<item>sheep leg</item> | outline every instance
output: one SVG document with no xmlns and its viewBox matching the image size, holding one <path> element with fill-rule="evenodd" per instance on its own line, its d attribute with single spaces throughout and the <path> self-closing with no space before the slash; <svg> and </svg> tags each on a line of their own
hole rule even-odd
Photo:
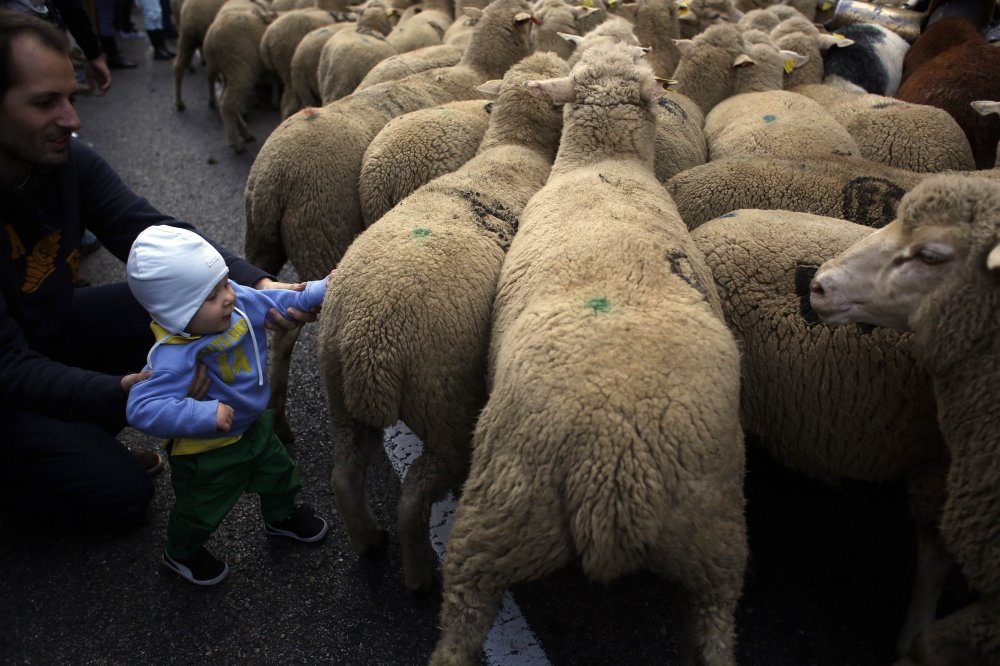
<svg viewBox="0 0 1000 666">
<path fill-rule="evenodd" d="M 274 331 L 271 338 L 269 380 L 271 389 L 271 393 L 268 406 L 274 413 L 274 432 L 283 443 L 289 444 L 295 441 L 295 435 L 289 424 L 286 411 L 291 358 L 297 340 L 301 331 L 301 326 L 291 330 L 283 330 Z"/>
<path fill-rule="evenodd" d="M 218 102 L 216 90 L 216 85 L 220 80 L 218 72 L 215 68 L 210 65 L 206 69 L 206 80 L 208 88 L 208 104 L 211 109 L 218 109 Z"/>
<path fill-rule="evenodd" d="M 249 85 L 241 81 L 232 81 L 226 80 L 219 101 L 219 111 L 222 118 L 227 142 L 237 154 L 245 151 L 244 143 L 254 140 L 247 127 L 242 112 L 245 101 L 251 98 L 253 91 L 253 82 Z"/>
<path fill-rule="evenodd" d="M 898 654 L 905 654 L 915 636 L 935 619 L 937 603 L 942 593 L 946 580 L 954 565 L 954 559 L 945 548 L 937 530 L 928 525 L 920 525 L 917 529 L 917 563 L 915 579 L 910 605 L 897 642 Z"/>
<path fill-rule="evenodd" d="M 334 423 L 333 411 L 331 415 L 334 449 L 334 464 L 331 476 L 331 484 L 339 512 L 353 549 L 360 554 L 367 554 L 385 544 L 386 532 L 378 524 L 367 501 L 366 488 L 367 469 L 381 448 L 383 429 L 364 425 L 349 418 L 350 424 Z"/>
<path fill-rule="evenodd" d="M 745 524 L 741 509 L 728 510 L 723 506 L 696 507 L 698 516 L 721 516 L 719 520 L 700 526 L 695 530 L 687 529 L 682 533 L 666 533 L 651 568 L 667 579 L 679 581 L 683 587 L 684 609 L 684 633 L 681 643 L 681 664 L 694 666 L 735 666 L 735 610 L 741 594 L 748 551 Z"/>
<path fill-rule="evenodd" d="M 993 595 L 984 597 L 961 609 L 930 624 L 914 638 L 906 655 L 896 662 L 895 666 L 928 666 L 968 664 L 1000 664 L 1000 596 Z"/>
<path fill-rule="evenodd" d="M 181 31 L 177 44 L 177 54 L 174 61 L 172 70 L 174 87 L 175 107 L 178 111 L 184 111 L 186 108 L 182 95 L 183 79 L 185 75 L 185 71 L 190 64 L 197 46 L 188 34 Z"/>
<path fill-rule="evenodd" d="M 537 579 L 569 564 L 575 552 L 565 525 L 566 517 L 558 513 L 560 502 L 553 491 L 542 497 L 528 497 L 523 488 L 518 494 L 496 483 L 479 483 L 471 480 L 466 484 L 453 527 L 443 567 L 444 588 L 439 623 L 441 634 L 429 662 L 431 666 L 468 666 L 479 664 L 482 646 L 507 588 L 516 582 Z M 481 477 L 496 476 L 488 469 Z"/>
<path fill-rule="evenodd" d="M 444 438 L 429 436 L 424 439 L 423 454 L 409 469 L 403 484 L 401 497 L 397 511 L 397 530 L 402 552 L 404 583 L 407 589 L 416 592 L 427 593 L 433 588 L 436 558 L 428 537 L 428 527 L 432 504 L 444 497 L 448 490 L 459 485 L 467 464 L 467 457 L 462 453 L 468 450 L 468 442 L 454 443 L 450 437 Z"/>
</svg>

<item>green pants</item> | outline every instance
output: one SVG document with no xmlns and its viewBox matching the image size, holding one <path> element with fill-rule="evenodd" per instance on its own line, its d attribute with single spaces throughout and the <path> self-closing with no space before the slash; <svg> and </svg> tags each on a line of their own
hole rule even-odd
<svg viewBox="0 0 1000 666">
<path fill-rule="evenodd" d="M 170 457 L 171 479 L 176 498 L 168 522 L 166 552 L 174 559 L 185 559 L 194 554 L 208 539 L 244 492 L 254 492 L 259 494 L 263 519 L 271 524 L 289 518 L 294 508 L 293 499 L 300 489 L 301 483 L 295 464 L 280 441 L 273 433 L 273 412 L 266 411 L 235 443 L 201 453 Z"/>
</svg>

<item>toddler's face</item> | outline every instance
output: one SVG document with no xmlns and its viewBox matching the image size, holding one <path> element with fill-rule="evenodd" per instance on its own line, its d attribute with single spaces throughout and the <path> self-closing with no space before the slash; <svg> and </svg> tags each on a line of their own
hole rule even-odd
<svg viewBox="0 0 1000 666">
<path fill-rule="evenodd" d="M 187 327 L 187 332 L 196 335 L 205 335 L 224 332 L 229 328 L 235 303 L 235 292 L 229 284 L 227 275 L 216 285 L 203 302 Z"/>
</svg>

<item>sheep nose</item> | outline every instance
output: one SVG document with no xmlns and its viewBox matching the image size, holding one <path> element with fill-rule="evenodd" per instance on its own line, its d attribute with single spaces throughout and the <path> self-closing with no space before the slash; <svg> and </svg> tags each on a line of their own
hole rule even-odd
<svg viewBox="0 0 1000 666">
<path fill-rule="evenodd" d="M 821 296 L 825 294 L 825 290 L 818 280 L 813 280 L 810 285 L 810 291 L 812 295 L 816 295 Z"/>
</svg>

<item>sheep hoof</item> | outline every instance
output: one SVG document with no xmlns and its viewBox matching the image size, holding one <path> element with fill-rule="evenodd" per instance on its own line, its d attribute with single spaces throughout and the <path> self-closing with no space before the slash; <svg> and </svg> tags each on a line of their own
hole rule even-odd
<svg viewBox="0 0 1000 666">
<path fill-rule="evenodd" d="M 182 101 L 176 101 L 175 106 L 177 111 L 182 112 L 186 110 L 186 104 Z"/>
<path fill-rule="evenodd" d="M 425 570 L 420 575 L 412 575 L 408 573 L 404 576 L 404 584 L 407 590 L 413 593 L 422 595 L 430 593 L 434 589 L 435 583 L 433 573 Z"/>
<path fill-rule="evenodd" d="M 360 555 L 369 555 L 381 549 L 386 544 L 387 536 L 386 530 L 381 528 L 375 528 L 363 537 L 365 538 L 351 539 L 355 549 Z"/>
<path fill-rule="evenodd" d="M 287 446 L 291 444 L 295 441 L 295 434 L 290 427 L 287 421 L 283 416 L 279 416 L 276 414 L 273 427 L 274 434 Z"/>
<path fill-rule="evenodd" d="M 236 154 L 241 154 L 246 151 L 246 147 L 241 143 L 236 143 L 231 145 L 233 149 Z"/>
<path fill-rule="evenodd" d="M 252 134 L 246 133 L 242 138 L 244 143 L 250 143 L 255 141 L 256 137 Z"/>
</svg>

